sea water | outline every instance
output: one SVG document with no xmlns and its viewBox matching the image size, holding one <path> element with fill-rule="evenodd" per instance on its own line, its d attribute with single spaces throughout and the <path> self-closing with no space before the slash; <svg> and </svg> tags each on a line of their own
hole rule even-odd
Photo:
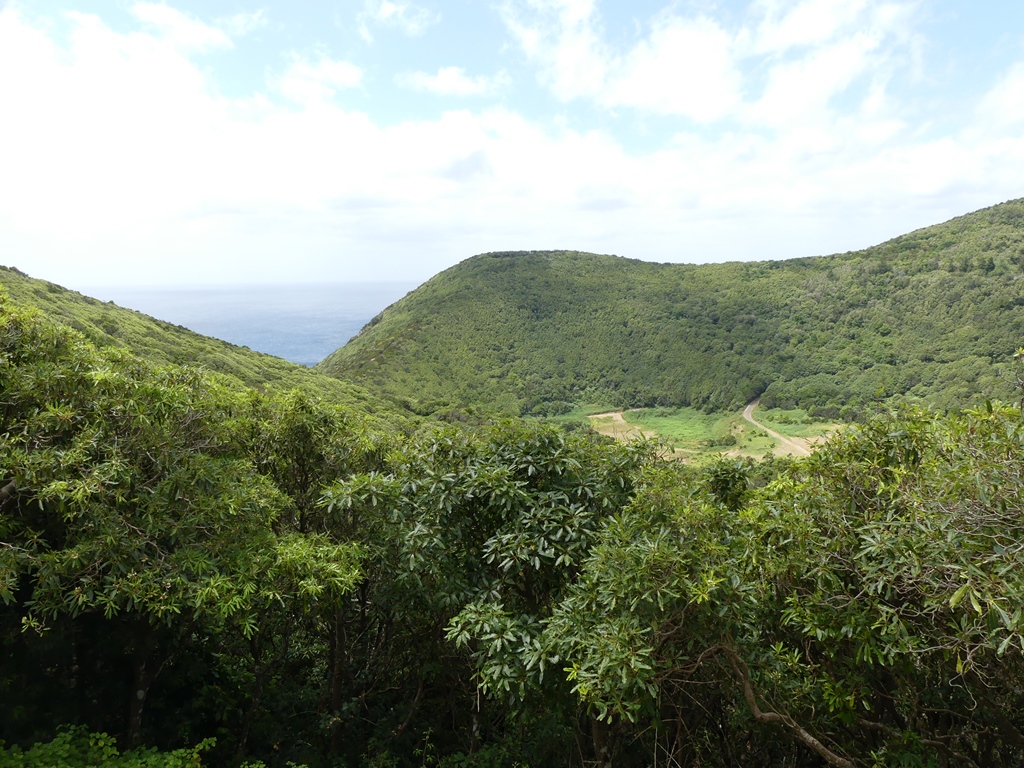
<svg viewBox="0 0 1024 768">
<path fill-rule="evenodd" d="M 196 332 L 308 366 L 312 366 L 343 345 L 377 314 L 417 286 L 412 283 L 377 282 L 339 284 L 182 288 L 93 287 L 86 292 L 99 299 L 142 312 L 158 319 L 188 328 Z"/>
</svg>

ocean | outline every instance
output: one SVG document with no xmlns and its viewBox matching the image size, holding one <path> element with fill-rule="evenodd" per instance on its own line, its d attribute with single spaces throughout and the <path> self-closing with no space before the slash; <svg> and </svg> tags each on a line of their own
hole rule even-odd
<svg viewBox="0 0 1024 768">
<path fill-rule="evenodd" d="M 368 283 L 200 288 L 160 288 L 92 287 L 82 291 L 104 301 L 109 301 L 200 333 L 307 366 L 312 366 L 343 345 L 377 314 L 416 287 L 415 283 L 378 282 Z"/>
</svg>

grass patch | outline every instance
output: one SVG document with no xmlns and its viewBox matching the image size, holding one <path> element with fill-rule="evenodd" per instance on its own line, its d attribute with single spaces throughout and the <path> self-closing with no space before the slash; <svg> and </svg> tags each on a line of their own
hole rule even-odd
<svg viewBox="0 0 1024 768">
<path fill-rule="evenodd" d="M 674 447 L 696 450 L 704 450 L 716 443 L 722 443 L 721 447 L 728 447 L 728 438 L 732 430 L 733 415 L 711 414 L 692 408 L 653 408 L 625 411 L 623 416 L 628 423 L 656 433 Z"/>
<path fill-rule="evenodd" d="M 598 404 L 580 404 L 574 406 L 571 410 L 561 414 L 545 417 L 546 419 L 557 423 L 586 422 L 589 416 L 595 414 L 610 412 L 615 410 L 613 406 Z"/>
<path fill-rule="evenodd" d="M 802 409 L 781 409 L 777 408 L 767 409 L 757 408 L 754 413 L 755 420 L 788 437 L 813 438 L 823 437 L 833 432 L 842 425 L 836 423 L 818 421 L 809 417 L 806 411 Z"/>
<path fill-rule="evenodd" d="M 743 419 L 741 412 L 709 414 L 693 408 L 656 408 L 628 411 L 623 415 L 629 424 L 656 434 L 675 450 L 678 455 L 685 453 L 685 457 L 699 461 L 703 458 L 712 458 L 724 453 L 759 458 L 778 447 L 775 440 Z"/>
</svg>

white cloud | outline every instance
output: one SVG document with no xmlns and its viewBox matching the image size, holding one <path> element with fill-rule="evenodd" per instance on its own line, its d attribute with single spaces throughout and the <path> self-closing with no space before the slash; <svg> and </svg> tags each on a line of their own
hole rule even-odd
<svg viewBox="0 0 1024 768">
<path fill-rule="evenodd" d="M 746 23 L 731 29 L 708 15 L 684 15 L 674 4 L 652 18 L 639 40 L 617 48 L 607 41 L 596 5 L 592 0 L 507 0 L 500 10 L 508 31 L 537 69 L 539 79 L 562 101 L 585 99 L 610 110 L 626 107 L 645 113 L 681 116 L 702 124 L 729 119 L 775 127 L 797 121 L 828 119 L 830 102 L 851 87 L 859 78 L 872 76 L 878 104 L 884 103 L 885 68 L 891 44 L 910 44 L 908 13 L 914 3 L 885 0 L 804 0 L 796 5 L 778 0 L 762 0 L 751 6 Z"/>
<path fill-rule="evenodd" d="M 527 0 L 526 4 L 508 1 L 501 8 L 505 24 L 528 58 L 537 65 L 539 78 L 561 100 L 589 99 L 606 108 L 633 107 L 650 113 L 683 115 L 702 122 L 729 116 L 739 101 L 740 76 L 736 68 L 734 38 L 708 17 L 683 18 L 666 12 L 655 19 L 647 35 L 626 51 L 618 51 L 605 41 L 595 3 L 590 0 Z"/>
<path fill-rule="evenodd" d="M 31 23 L 10 5 L 0 15 L 0 259 L 41 277 L 72 285 L 163 280 L 181 283 L 372 278 L 421 279 L 475 252 L 524 248 L 576 248 L 660 261 L 698 261 L 807 255 L 859 247 L 1020 193 L 1024 169 L 1024 61 L 1009 69 L 963 114 L 958 128 L 928 140 L 898 115 L 876 66 L 882 45 L 846 29 L 771 61 L 765 85 L 754 93 L 733 82 L 728 100 L 706 102 L 707 115 L 733 114 L 729 131 L 693 130 L 682 120 L 673 139 L 639 151 L 604 130 L 574 130 L 544 117 L 531 120 L 511 109 L 453 110 L 435 119 L 378 121 L 332 97 L 340 90 L 360 86 L 362 73 L 354 64 L 325 57 L 292 58 L 264 92 L 233 99 L 217 90 L 207 68 L 190 59 L 202 46 L 168 45 L 163 27 L 121 34 L 87 13 L 68 16 L 69 33 L 58 37 L 47 22 Z M 606 65 L 599 84 L 653 81 L 658 65 L 686 69 L 666 41 L 683 41 L 706 23 L 712 41 L 725 63 L 736 61 L 740 35 L 708 20 L 665 15 L 623 52 L 608 54 L 590 2 L 548 7 L 567 18 Z M 834 97 L 858 77 L 873 84 L 868 95 L 837 105 Z M 657 84 L 647 93 L 612 92 L 608 102 L 652 106 Z M 580 73 L 565 88 L 604 104 Z M 672 109 L 706 120 L 683 97 Z M 715 81 L 729 83 L 730 69 L 723 63 Z M 803 114 L 801 121 L 776 120 L 776 114 Z M 477 80 L 462 71 L 450 81 Z"/>
<path fill-rule="evenodd" d="M 990 128 L 1003 129 L 1024 126 L 1024 62 L 1020 62 L 1011 67 L 1003 76 L 984 96 L 978 105 L 977 114 L 978 123 Z"/>
<path fill-rule="evenodd" d="M 606 80 L 609 54 L 603 45 L 595 25 L 596 13 L 593 0 L 528 0 L 525 6 L 512 0 L 507 0 L 500 8 L 504 22 L 527 56 L 539 66 L 539 76 L 558 98 L 567 101 L 578 98 L 594 98 L 599 94 Z"/>
<path fill-rule="evenodd" d="M 462 67 L 440 67 L 435 75 L 424 72 L 412 72 L 399 74 L 396 78 L 397 84 L 411 89 L 446 96 L 475 96 L 491 94 L 511 82 L 507 73 L 502 71 L 493 76 L 469 76 Z"/>
<path fill-rule="evenodd" d="M 313 61 L 297 55 L 293 55 L 291 64 L 273 83 L 276 90 L 291 101 L 300 104 L 313 104 L 327 101 L 334 97 L 338 91 L 357 87 L 362 83 L 363 70 L 352 63 L 321 56 Z"/>
<path fill-rule="evenodd" d="M 241 12 L 218 20 L 218 26 L 234 36 L 238 37 L 247 35 L 259 29 L 267 27 L 269 23 L 269 19 L 265 10 L 261 9 L 250 13 Z"/>
<path fill-rule="evenodd" d="M 649 37 L 642 41 L 614 66 L 614 73 L 599 93 L 598 100 L 607 107 L 627 106 L 639 108 L 649 112 L 687 116 L 699 122 L 708 122 L 731 114 L 740 101 L 741 76 L 735 65 L 732 37 L 709 18 L 685 19 L 668 17 L 655 25 Z"/>
<path fill-rule="evenodd" d="M 753 33 L 744 32 L 751 42 L 747 67 L 757 60 L 766 63 L 766 85 L 756 103 L 751 104 L 747 117 L 775 126 L 803 121 L 831 119 L 830 103 L 860 81 L 865 81 L 869 94 L 864 103 L 865 111 L 875 114 L 892 102 L 886 97 L 885 88 L 897 60 L 917 57 L 911 26 L 911 13 L 916 3 L 863 0 L 807 0 L 781 13 L 778 1 L 761 2 L 764 17 Z"/>
<path fill-rule="evenodd" d="M 864 34 L 814 50 L 802 58 L 777 64 L 769 70 L 767 84 L 761 98 L 749 108 L 747 116 L 760 124 L 775 126 L 806 124 L 828 118 L 830 101 L 849 87 L 854 80 L 869 69 L 871 53 L 878 48 L 878 41 Z"/>
<path fill-rule="evenodd" d="M 754 6 L 755 10 L 764 15 L 753 36 L 753 50 L 757 53 L 770 53 L 785 52 L 794 48 L 823 45 L 832 40 L 844 30 L 860 21 L 869 4 L 867 0 L 805 0 L 796 4 L 782 2 L 778 0 L 763 0 Z"/>
<path fill-rule="evenodd" d="M 364 0 L 363 9 L 359 16 L 360 35 L 368 42 L 372 42 L 371 24 L 398 29 L 402 33 L 409 36 L 420 36 L 431 26 L 440 21 L 440 14 L 429 9 L 404 0 Z"/>
<path fill-rule="evenodd" d="M 131 13 L 145 26 L 155 31 L 161 38 L 182 49 L 196 51 L 232 47 L 232 41 L 223 31 L 161 3 L 144 3 L 137 3 L 131 7 Z"/>
</svg>

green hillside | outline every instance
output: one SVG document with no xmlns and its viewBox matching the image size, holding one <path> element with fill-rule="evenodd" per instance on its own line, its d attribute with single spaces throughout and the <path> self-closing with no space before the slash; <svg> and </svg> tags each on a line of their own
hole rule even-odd
<svg viewBox="0 0 1024 768">
<path fill-rule="evenodd" d="M 99 348 L 122 347 L 155 364 L 176 364 L 198 366 L 236 379 L 248 386 L 263 389 L 286 390 L 298 387 L 335 404 L 353 406 L 370 413 L 382 413 L 402 410 L 397 405 L 370 394 L 362 388 L 279 358 L 198 334 L 182 327 L 69 290 L 50 282 L 32 278 L 14 268 L 0 266 L 0 284 L 16 305 L 36 308 L 51 320 L 73 327 Z"/>
<path fill-rule="evenodd" d="M 355 387 L 7 271 L 0 289 L 0 725 L 0 766 L 152 768 L 447 768 L 708 766 L 713 767 L 1021 766 L 1024 725 L 1024 419 L 1018 406 L 991 402 L 959 413 L 904 407 L 846 426 L 808 457 L 721 458 L 698 465 L 667 460 L 653 442 L 617 442 L 541 419 L 409 422 Z M 827 369 L 838 361 L 865 378 L 877 369 L 926 372 L 907 392 L 950 400 L 998 388 L 999 345 L 1018 343 L 1020 247 L 1008 205 L 861 254 L 784 264 L 679 268 L 567 253 L 478 257 L 446 273 L 372 324 L 361 345 L 392 325 L 409 331 L 375 353 L 398 376 L 393 391 L 499 397 L 505 408 L 523 408 L 527 388 L 545 386 L 549 411 L 556 395 L 642 396 L 624 381 L 719 387 L 703 403 L 727 402 L 741 364 L 768 381 L 766 396 L 799 398 L 809 380 L 856 389 L 870 380 Z M 627 414 L 630 426 L 736 438 L 733 416 L 657 407 Z M 765 408 L 764 423 L 814 436 L 802 413 Z M 1006 352 L 1017 392 L 1024 395 L 1024 353 Z M 652 348 L 685 353 L 641 368 L 641 354 Z M 415 339 L 447 341 L 410 356 Z M 159 361 L 173 355 L 206 368 Z"/>
<path fill-rule="evenodd" d="M 830 417 L 852 416 L 879 401 L 899 397 L 951 408 L 985 396 L 1008 396 L 1011 385 L 999 372 L 1024 337 L 1024 200 L 1015 200 L 951 220 L 855 253 L 780 261 L 700 265 L 660 264 L 568 251 L 481 254 L 448 269 L 382 313 L 352 341 L 322 362 L 318 370 L 406 399 L 423 412 L 464 404 L 487 404 L 510 413 L 553 413 L 573 402 L 599 402 L 623 406 L 695 406 L 710 410 L 736 408 L 762 394 L 765 406 L 804 407 Z"/>
</svg>

